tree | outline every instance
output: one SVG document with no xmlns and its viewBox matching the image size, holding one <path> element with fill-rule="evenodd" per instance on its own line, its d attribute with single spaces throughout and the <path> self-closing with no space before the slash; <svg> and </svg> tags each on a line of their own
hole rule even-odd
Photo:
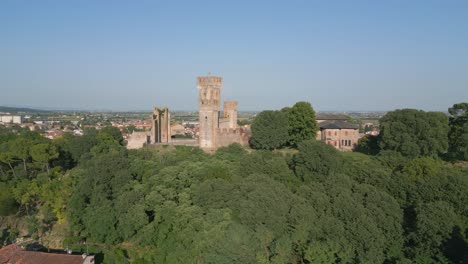
<svg viewBox="0 0 468 264">
<path fill-rule="evenodd" d="M 358 140 L 358 144 L 356 150 L 358 152 L 359 152 L 370 155 L 376 155 L 379 151 L 378 138 L 379 140 L 378 136 L 368 135 L 366 135 Z"/>
<path fill-rule="evenodd" d="M 273 111 L 269 110 L 261 112 L 257 115 L 252 124 L 252 131 L 251 144 L 253 148 L 260 149 L 274 149 L 278 148 L 282 146 L 287 142 L 288 138 L 288 123 L 287 116 L 283 113 L 279 111 Z"/>
<path fill-rule="evenodd" d="M 13 195 L 10 190 L 8 186 L 0 182 L 0 217 L 10 215 L 16 213 L 17 209 L 17 204 L 13 197 Z"/>
<path fill-rule="evenodd" d="M 448 130 L 448 119 L 443 113 L 437 112 L 425 112 L 421 110 L 410 109 L 394 110 L 388 113 L 380 119 L 380 126 L 381 126 L 379 147 L 385 150 L 393 150 L 399 152 L 403 155 L 408 157 L 429 156 L 436 156 L 445 153 L 448 147 L 448 142 L 447 138 Z"/>
<path fill-rule="evenodd" d="M 110 126 L 108 126 L 103 128 L 102 128 L 99 133 L 99 134 L 106 133 L 110 135 L 121 145 L 125 144 L 124 143 L 124 140 L 122 134 L 118 128 Z"/>
<path fill-rule="evenodd" d="M 315 119 L 315 112 L 310 103 L 301 101 L 296 103 L 292 108 L 283 108 L 282 112 L 286 113 L 288 117 L 288 121 L 289 144 L 292 146 L 297 147 L 299 143 L 305 140 L 315 139 L 317 131 L 319 129 Z"/>
<path fill-rule="evenodd" d="M 19 159 L 22 160 L 23 164 L 23 168 L 26 174 L 27 172 L 27 167 L 26 165 L 27 161 L 30 157 L 30 150 L 34 142 L 31 140 L 22 136 L 16 138 L 16 140 L 11 141 L 10 144 L 11 144 L 10 148 L 14 157 Z"/>
<path fill-rule="evenodd" d="M 450 129 L 449 134 L 449 153 L 453 158 L 468 161 L 468 103 L 459 103 L 453 105 L 448 111 L 450 115 L 449 120 Z"/>
<path fill-rule="evenodd" d="M 42 144 L 38 144 L 31 147 L 30 153 L 33 160 L 43 165 L 46 169 L 49 174 L 50 169 L 49 162 L 54 159 L 58 158 L 59 154 L 57 150 L 56 146 L 51 143 L 40 143 Z"/>
<path fill-rule="evenodd" d="M 317 176 L 322 178 L 330 174 L 341 170 L 342 160 L 339 152 L 335 148 L 320 141 L 312 140 L 308 140 L 299 144 L 298 148 L 299 152 L 293 159 L 296 175 L 304 181 L 309 181 Z"/>
</svg>

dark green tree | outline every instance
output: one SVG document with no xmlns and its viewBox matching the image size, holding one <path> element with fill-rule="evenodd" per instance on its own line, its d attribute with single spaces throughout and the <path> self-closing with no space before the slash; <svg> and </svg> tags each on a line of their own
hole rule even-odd
<svg viewBox="0 0 468 264">
<path fill-rule="evenodd" d="M 276 149 L 282 147 L 288 140 L 288 121 L 287 116 L 283 113 L 279 111 L 263 111 L 258 114 L 254 120 L 251 127 L 252 129 L 252 135 L 250 141 L 252 147 L 258 149 Z"/>
<path fill-rule="evenodd" d="M 379 142 L 379 136 L 367 135 L 358 140 L 358 144 L 355 151 L 370 155 L 376 155 L 379 151 L 380 150 L 378 142 Z"/>
<path fill-rule="evenodd" d="M 16 202 L 10 189 L 7 185 L 0 182 L 0 217 L 10 215 L 15 213 L 18 209 L 17 203 Z"/>
<path fill-rule="evenodd" d="M 449 120 L 450 129 L 449 134 L 449 152 L 450 156 L 456 159 L 468 161 L 468 103 L 457 103 L 452 106 L 448 111 L 450 115 Z"/>
<path fill-rule="evenodd" d="M 340 153 L 335 148 L 320 141 L 311 140 L 301 142 L 298 147 L 299 153 L 295 155 L 293 159 L 295 172 L 298 177 L 304 181 L 309 181 L 317 177 L 321 178 L 335 172 L 341 171 L 342 167 L 342 159 Z"/>
<path fill-rule="evenodd" d="M 305 140 L 315 139 L 316 133 L 319 129 L 315 117 L 315 112 L 310 103 L 301 101 L 296 103 L 293 107 L 289 108 L 283 108 L 282 112 L 286 113 L 288 117 L 288 122 L 289 144 L 292 146 L 297 147 L 299 143 Z"/>
<path fill-rule="evenodd" d="M 99 131 L 99 134 L 105 133 L 110 135 L 121 145 L 125 144 L 124 143 L 123 137 L 121 131 L 117 128 L 112 126 L 108 126 L 103 128 Z"/>
<path fill-rule="evenodd" d="M 410 109 L 394 110 L 388 113 L 380 119 L 380 125 L 381 129 L 379 146 L 385 150 L 392 150 L 397 151 L 408 157 L 429 156 L 436 156 L 445 153 L 448 147 L 448 142 L 447 138 L 448 130 L 448 118 L 442 112 L 425 112 L 421 110 Z"/>
</svg>

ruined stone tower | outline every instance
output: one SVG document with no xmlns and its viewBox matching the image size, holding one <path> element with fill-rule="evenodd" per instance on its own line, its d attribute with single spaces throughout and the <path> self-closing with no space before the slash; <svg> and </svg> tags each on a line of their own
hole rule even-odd
<svg viewBox="0 0 468 264">
<path fill-rule="evenodd" d="M 199 137 L 199 146 L 204 149 L 208 150 L 217 148 L 216 137 L 217 139 L 217 130 L 219 127 L 220 98 L 222 83 L 222 78 L 213 76 L 197 77 L 197 85 L 199 92 L 199 122 L 200 126 Z"/>
<path fill-rule="evenodd" d="M 237 101 L 225 101 L 224 104 L 224 118 L 228 120 L 229 124 L 228 128 L 236 128 L 237 126 Z"/>
<path fill-rule="evenodd" d="M 151 143 L 167 143 L 171 141 L 170 120 L 170 115 L 169 111 L 167 107 L 160 109 L 154 106 L 152 117 Z"/>
</svg>

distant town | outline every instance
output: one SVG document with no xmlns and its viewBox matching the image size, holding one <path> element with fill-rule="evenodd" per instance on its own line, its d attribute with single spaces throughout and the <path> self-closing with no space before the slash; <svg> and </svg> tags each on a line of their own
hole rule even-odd
<svg viewBox="0 0 468 264">
<path fill-rule="evenodd" d="M 150 131 L 152 127 L 150 112 L 119 112 L 69 111 L 63 110 L 53 111 L 8 107 L 1 107 L 0 116 L 0 126 L 8 128 L 27 129 L 31 131 L 37 131 L 46 138 L 53 139 L 67 133 L 71 133 L 78 136 L 83 135 L 83 131 L 88 128 L 94 128 L 98 130 L 107 126 L 112 126 L 118 128 L 121 132 L 124 139 L 127 141 L 132 132 L 137 132 Z M 336 119 L 340 120 L 344 117 L 348 122 L 356 125 L 361 136 L 366 134 L 377 135 L 379 131 L 378 119 L 383 116 L 387 112 L 359 112 L 355 111 L 351 112 L 326 111 L 317 113 L 317 120 Z M 190 138 L 194 139 L 198 137 L 199 125 L 198 121 L 199 117 L 197 111 L 176 111 L 171 111 L 171 136 L 173 139 L 184 138 Z M 258 112 L 252 111 L 238 111 L 238 117 L 237 124 L 249 130 L 252 121 Z"/>
</svg>

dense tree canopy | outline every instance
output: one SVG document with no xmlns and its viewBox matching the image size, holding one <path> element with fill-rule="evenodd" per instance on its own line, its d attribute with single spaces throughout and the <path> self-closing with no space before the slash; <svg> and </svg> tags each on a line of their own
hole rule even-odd
<svg viewBox="0 0 468 264">
<path fill-rule="evenodd" d="M 279 111 L 273 111 L 267 110 L 259 113 L 255 118 L 251 126 L 252 131 L 252 135 L 250 140 L 253 148 L 262 149 L 275 149 L 280 147 L 284 145 L 288 140 L 288 121 L 287 116 L 283 113 Z"/>
<path fill-rule="evenodd" d="M 237 144 L 221 148 L 213 155 L 208 155 L 198 148 L 181 146 L 161 146 L 138 150 L 126 150 L 112 134 L 102 131 L 89 131 L 82 137 L 67 135 L 52 141 L 33 134 L 0 133 L 0 238 L 10 241 L 25 228 L 29 236 L 45 242 L 53 234 L 53 239 L 63 241 L 63 246 L 100 254 L 97 263 L 394 263 L 467 263 L 468 256 L 468 171 L 430 155 L 409 156 L 400 149 L 383 149 L 375 157 L 357 153 L 342 153 L 330 146 L 312 139 L 300 141 L 296 149 L 284 151 L 248 150 Z M 11 149 L 22 141 L 28 151 L 16 152 Z M 2 221 L 7 214 L 9 221 Z"/>
<path fill-rule="evenodd" d="M 437 112 L 425 112 L 421 110 L 407 109 L 391 111 L 381 118 L 380 123 L 380 138 L 379 145 L 381 149 L 397 151 L 408 157 L 429 156 L 436 156 L 446 152 L 448 147 L 448 141 L 447 137 L 448 131 L 448 119 L 443 113 Z"/>
<path fill-rule="evenodd" d="M 453 158 L 468 161 L 468 103 L 459 103 L 453 105 L 448 111 L 450 115 L 449 122 L 450 126 L 449 137 L 449 151 Z"/>
</svg>

